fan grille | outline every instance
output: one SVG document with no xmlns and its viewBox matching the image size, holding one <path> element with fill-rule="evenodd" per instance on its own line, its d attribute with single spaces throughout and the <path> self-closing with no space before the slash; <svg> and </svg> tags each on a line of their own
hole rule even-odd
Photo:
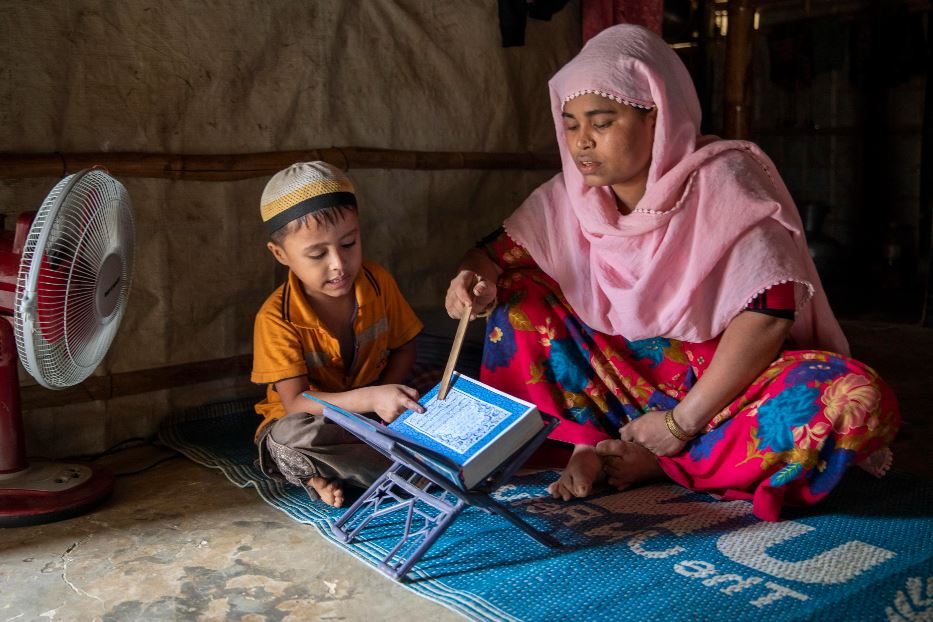
<svg viewBox="0 0 933 622">
<path fill-rule="evenodd" d="M 91 374 L 105 355 L 119 326 L 127 302 L 133 267 L 134 231 L 130 199 L 123 185 L 102 170 L 87 170 L 65 177 L 51 191 L 35 216 L 25 244 L 18 273 L 14 319 L 14 329 L 20 358 L 26 370 L 41 384 L 49 388 L 62 388 L 78 384 Z"/>
</svg>

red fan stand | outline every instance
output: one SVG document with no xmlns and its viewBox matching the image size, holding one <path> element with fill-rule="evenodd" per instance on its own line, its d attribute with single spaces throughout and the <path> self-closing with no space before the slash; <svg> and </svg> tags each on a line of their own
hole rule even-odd
<svg viewBox="0 0 933 622">
<path fill-rule="evenodd" d="M 12 323 L 20 259 L 35 212 L 19 215 L 14 232 L 0 232 L 0 341 L 0 527 L 7 527 L 40 524 L 70 518 L 84 513 L 107 497 L 114 487 L 115 478 L 110 472 L 82 464 L 41 461 L 27 462 L 18 375 L 18 352 Z"/>
</svg>

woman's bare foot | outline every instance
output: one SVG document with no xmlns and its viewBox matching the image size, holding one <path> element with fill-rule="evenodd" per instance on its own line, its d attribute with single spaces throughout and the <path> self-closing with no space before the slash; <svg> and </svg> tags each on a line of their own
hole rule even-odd
<svg viewBox="0 0 933 622">
<path fill-rule="evenodd" d="M 595 484 L 605 478 L 602 462 L 596 452 L 595 447 L 587 445 L 576 445 L 570 458 L 559 479 L 548 486 L 547 491 L 555 498 L 560 498 L 566 501 L 574 497 L 579 498 L 588 496 L 592 491 Z"/>
<path fill-rule="evenodd" d="M 342 507 L 344 500 L 344 494 L 341 486 L 339 480 L 329 480 L 319 476 L 315 476 L 308 480 L 308 484 L 316 491 L 322 501 L 329 505 L 337 508 Z"/>
<path fill-rule="evenodd" d="M 619 490 L 623 490 L 637 483 L 660 478 L 664 476 L 663 470 L 660 468 L 657 457 L 650 451 L 644 447 L 635 443 L 614 439 L 599 442 L 595 449 L 597 454 L 601 460 L 607 479 L 607 483 Z"/>
</svg>

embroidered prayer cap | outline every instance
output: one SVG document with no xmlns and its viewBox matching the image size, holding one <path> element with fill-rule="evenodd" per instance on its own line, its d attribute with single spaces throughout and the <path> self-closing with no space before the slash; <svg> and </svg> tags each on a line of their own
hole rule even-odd
<svg viewBox="0 0 933 622">
<path fill-rule="evenodd" d="M 348 176 L 337 167 L 322 161 L 296 163 L 275 174 L 265 186 L 261 199 L 261 216 L 267 230 L 270 234 L 294 220 L 303 216 L 329 207 L 346 206 L 357 206 L 354 187 Z"/>
</svg>

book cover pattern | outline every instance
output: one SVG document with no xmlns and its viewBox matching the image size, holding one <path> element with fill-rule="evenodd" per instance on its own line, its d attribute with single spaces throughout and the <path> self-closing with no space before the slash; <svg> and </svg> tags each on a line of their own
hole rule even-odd
<svg viewBox="0 0 933 622">
<path fill-rule="evenodd" d="M 509 412 L 497 406 L 476 400 L 462 391 L 452 389 L 444 401 L 438 401 L 436 398 L 425 404 L 426 413 L 412 413 L 405 421 L 406 425 L 424 434 L 430 434 L 434 440 L 458 454 L 464 454 L 473 446 L 509 417 Z"/>
<path fill-rule="evenodd" d="M 487 445 L 513 424 L 516 419 L 533 407 L 532 405 L 480 384 L 466 377 L 457 375 L 445 401 L 437 400 L 439 385 L 431 389 L 421 401 L 427 412 L 421 413 L 407 411 L 389 427 L 453 459 L 460 464 Z"/>
</svg>

